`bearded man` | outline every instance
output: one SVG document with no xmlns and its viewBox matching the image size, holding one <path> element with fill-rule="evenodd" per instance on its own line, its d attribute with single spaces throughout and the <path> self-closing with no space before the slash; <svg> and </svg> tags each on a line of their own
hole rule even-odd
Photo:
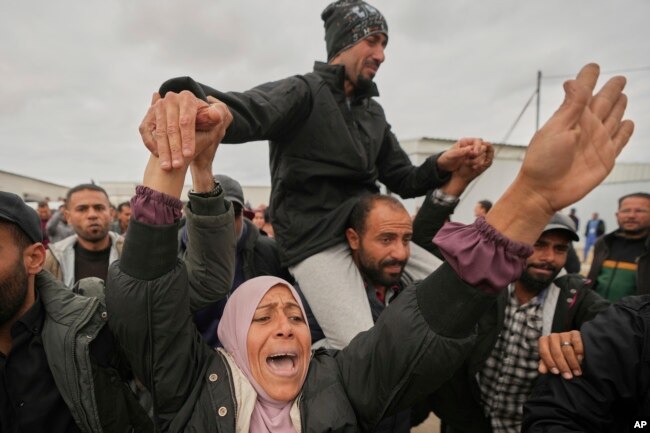
<svg viewBox="0 0 650 433">
<path fill-rule="evenodd" d="M 646 294 L 650 293 L 650 287 L 648 283 L 650 276 L 650 214 L 650 194 L 643 192 L 637 192 L 620 197 L 616 214 L 618 229 L 599 238 L 594 247 L 594 257 L 588 277 L 591 281 L 592 286 L 599 294 L 612 302 L 616 302 L 625 296 Z"/>
<path fill-rule="evenodd" d="M 94 184 L 81 184 L 70 189 L 67 194 L 64 215 L 69 224 L 74 228 L 75 234 L 49 245 L 45 262 L 44 269 L 50 272 L 68 288 L 72 288 L 77 281 L 87 277 L 95 277 L 105 280 L 109 265 L 120 257 L 124 238 L 116 233 L 108 231 L 111 223 L 110 204 L 106 190 Z"/>
<path fill-rule="evenodd" d="M 538 369 L 539 353 L 538 339 L 545 335 L 579 329 L 581 325 L 608 307 L 608 302 L 588 287 L 588 280 L 577 274 L 566 274 L 563 269 L 571 242 L 579 240 L 575 224 L 568 216 L 556 213 L 533 246 L 534 253 L 527 259 L 525 273 L 500 294 L 492 308 L 486 311 L 479 322 L 477 343 L 472 353 L 464 365 L 449 382 L 429 398 L 430 406 L 446 426 L 446 432 L 521 432 L 523 402 L 527 400 L 539 375 Z M 567 372 L 564 377 L 568 379 L 573 376 Z M 431 205 L 425 200 L 423 207 Z M 571 342 L 561 343 L 570 346 Z"/>
</svg>

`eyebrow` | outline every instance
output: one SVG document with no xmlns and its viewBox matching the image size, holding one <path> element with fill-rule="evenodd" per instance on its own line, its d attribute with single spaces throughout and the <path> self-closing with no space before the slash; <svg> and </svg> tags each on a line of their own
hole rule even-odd
<svg viewBox="0 0 650 433">
<path fill-rule="evenodd" d="M 274 302 L 266 304 L 262 305 L 259 305 L 256 309 L 256 311 L 262 309 L 274 307 L 278 305 L 278 302 Z M 292 307 L 296 308 L 300 308 L 300 306 L 295 302 L 286 302 L 286 307 L 284 308 L 290 308 Z"/>
</svg>

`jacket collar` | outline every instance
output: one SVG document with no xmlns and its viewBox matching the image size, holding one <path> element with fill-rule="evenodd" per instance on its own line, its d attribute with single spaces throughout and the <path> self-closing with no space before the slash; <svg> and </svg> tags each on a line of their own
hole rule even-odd
<svg viewBox="0 0 650 433">
<path fill-rule="evenodd" d="M 330 87 L 334 93 L 344 94 L 345 69 L 343 65 L 332 65 L 327 63 L 316 61 L 314 65 L 314 72 L 322 78 Z M 363 100 L 379 96 L 378 88 L 377 88 L 376 83 L 373 82 L 369 89 L 361 90 L 356 90 L 351 100 L 352 103 L 357 103 Z"/>
</svg>

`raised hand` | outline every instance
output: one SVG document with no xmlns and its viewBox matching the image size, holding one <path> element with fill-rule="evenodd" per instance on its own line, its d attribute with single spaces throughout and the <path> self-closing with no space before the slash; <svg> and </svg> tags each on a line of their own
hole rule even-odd
<svg viewBox="0 0 650 433">
<path fill-rule="evenodd" d="M 558 211 L 582 198 L 606 178 L 613 168 L 615 160 L 633 133 L 633 123 L 629 120 L 621 121 L 627 104 L 627 97 L 622 92 L 626 82 L 625 78 L 620 76 L 610 79 L 595 96 L 591 96 L 599 75 L 599 67 L 595 63 L 584 66 L 575 80 L 567 81 L 564 85 L 566 96 L 564 102 L 533 138 L 530 144 L 519 175 L 524 184 L 536 198 L 545 203 L 550 213 Z"/>
<path fill-rule="evenodd" d="M 518 175 L 515 180 L 486 216 L 486 220 L 499 231 L 511 239 L 531 244 L 537 239 L 544 226 L 555 212 L 579 200 L 596 187 L 611 172 L 616 158 L 632 135 L 635 124 L 628 120 L 622 120 L 628 100 L 622 92 L 626 82 L 624 77 L 615 77 L 609 80 L 596 95 L 592 96 L 599 74 L 599 67 L 595 64 L 588 64 L 580 71 L 575 80 L 567 81 L 564 85 L 566 100 L 532 139 Z"/>
<path fill-rule="evenodd" d="M 440 155 L 437 161 L 438 168 L 448 172 L 456 172 L 461 166 L 466 165 L 469 161 L 473 165 L 477 166 L 483 163 L 482 155 L 483 157 L 487 150 L 486 143 L 479 138 L 462 138 L 456 142 L 453 146 Z"/>
<path fill-rule="evenodd" d="M 232 120 L 232 116 L 226 105 L 213 98 L 210 104 L 196 98 L 189 90 L 178 93 L 168 92 L 163 99 L 158 93 L 153 94 L 152 103 L 139 128 L 142 139 L 145 145 L 159 160 L 160 166 L 165 170 L 183 167 L 207 148 L 219 144 Z"/>
</svg>

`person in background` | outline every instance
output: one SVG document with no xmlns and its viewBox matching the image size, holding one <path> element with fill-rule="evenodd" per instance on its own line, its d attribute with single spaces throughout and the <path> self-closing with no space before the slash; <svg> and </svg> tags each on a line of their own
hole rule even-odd
<svg viewBox="0 0 650 433">
<path fill-rule="evenodd" d="M 234 214 L 234 227 L 237 243 L 235 254 L 235 271 L 228 295 L 229 296 L 243 283 L 255 277 L 265 275 L 278 277 L 291 282 L 292 278 L 287 269 L 281 265 L 277 245 L 274 239 L 263 235 L 249 218 L 251 212 L 246 210 L 243 190 L 238 181 L 226 175 L 219 174 L 214 176 L 214 180 L 220 184 L 224 192 L 224 198 L 232 203 Z M 194 322 L 206 343 L 212 347 L 220 346 L 217 334 L 217 329 L 220 322 L 227 299 L 227 297 L 201 309 L 194 313 Z M 322 333 L 317 332 L 318 326 L 305 300 L 302 299 L 310 325 L 313 341 L 322 338 Z M 184 239 L 186 244 L 190 242 L 185 231 Z"/>
<path fill-rule="evenodd" d="M 579 217 L 578 217 L 576 212 L 577 212 L 576 208 L 571 208 L 570 211 L 569 216 L 574 222 L 576 226 L 576 230 L 579 231 L 580 228 L 579 223 Z"/>
<path fill-rule="evenodd" d="M 491 208 L 492 206 L 492 202 L 488 200 L 482 200 L 476 203 L 474 210 L 474 214 L 476 218 L 480 217 L 484 217 Z"/>
<path fill-rule="evenodd" d="M 64 202 L 52 215 L 46 225 L 46 229 L 50 243 L 55 243 L 72 235 L 75 233 L 74 228 L 70 225 L 68 223 L 65 216 L 65 199 Z"/>
<path fill-rule="evenodd" d="M 130 203 L 127 201 L 119 204 L 116 209 L 116 218 L 111 225 L 111 231 L 123 235 L 125 234 L 130 220 L 131 214 L 131 210 Z"/>
<path fill-rule="evenodd" d="M 590 251 L 597 239 L 605 233 L 605 224 L 603 220 L 599 218 L 599 213 L 593 213 L 591 219 L 587 222 L 585 232 L 585 242 L 583 256 L 583 262 L 586 262 Z"/>
<path fill-rule="evenodd" d="M 97 277 L 105 281 L 109 265 L 120 257 L 124 238 L 108 229 L 111 221 L 108 195 L 103 188 L 94 184 L 80 184 L 70 189 L 67 194 L 64 212 L 66 220 L 76 233 L 60 241 L 50 244 L 45 258 L 44 269 L 50 272 L 68 288 L 72 288 L 77 281 L 87 277 Z"/>
<path fill-rule="evenodd" d="M 47 248 L 50 241 L 47 231 L 47 224 L 52 215 L 51 210 L 47 201 L 38 202 L 36 210 L 40 218 L 41 230 L 43 234 L 43 240 L 42 242 L 44 247 Z"/>
<path fill-rule="evenodd" d="M 617 230 L 599 238 L 596 242 L 594 249 L 594 255 L 588 277 L 592 282 L 592 288 L 602 296 L 614 302 L 626 296 L 650 293 L 650 194 L 643 192 L 626 194 L 619 199 L 616 215 L 618 226 Z"/>
</svg>

